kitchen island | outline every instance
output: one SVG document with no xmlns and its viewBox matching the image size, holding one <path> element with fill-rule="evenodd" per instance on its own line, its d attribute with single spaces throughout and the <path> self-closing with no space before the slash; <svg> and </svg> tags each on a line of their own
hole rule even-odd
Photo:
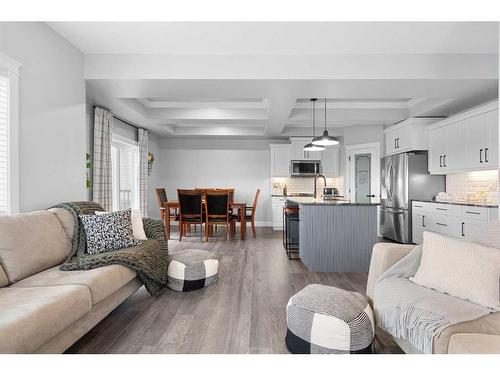
<svg viewBox="0 0 500 375">
<path fill-rule="evenodd" d="M 377 204 L 365 203 L 353 203 L 341 200 L 327 200 L 312 198 L 292 197 L 287 199 L 287 206 L 299 206 L 299 257 L 310 272 L 368 272 L 373 245 L 377 242 Z"/>
</svg>

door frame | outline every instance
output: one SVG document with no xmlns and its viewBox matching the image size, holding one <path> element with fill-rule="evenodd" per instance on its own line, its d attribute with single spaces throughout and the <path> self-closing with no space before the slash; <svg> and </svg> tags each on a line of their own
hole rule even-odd
<svg viewBox="0 0 500 375">
<path fill-rule="evenodd" d="M 381 185 L 380 183 L 381 179 L 381 142 L 368 143 L 351 145 L 345 145 L 345 191 L 347 196 L 351 201 L 355 201 L 355 193 L 354 169 L 355 165 L 354 155 L 359 154 L 365 154 L 369 153 L 372 155 L 371 160 L 371 170 L 370 189 L 373 195 L 374 193 L 376 198 L 372 198 L 372 203 L 380 203 Z"/>
</svg>

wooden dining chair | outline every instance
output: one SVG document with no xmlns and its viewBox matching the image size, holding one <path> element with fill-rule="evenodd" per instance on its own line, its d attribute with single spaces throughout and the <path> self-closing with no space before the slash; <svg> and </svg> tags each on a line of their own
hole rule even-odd
<svg viewBox="0 0 500 375">
<path fill-rule="evenodd" d="M 233 214 L 231 218 L 232 222 L 231 227 L 233 232 L 235 232 L 235 223 L 237 222 L 241 222 L 241 214 L 245 214 L 245 217 L 246 223 L 250 222 L 251 224 L 253 235 L 255 239 L 256 237 L 255 222 L 255 216 L 258 200 L 260 193 L 260 189 L 257 189 L 254 199 L 253 205 L 250 207 L 246 207 L 246 213 L 238 212 L 237 214 Z"/>
<path fill-rule="evenodd" d="M 202 192 L 198 190 L 177 189 L 179 208 L 179 230 L 180 234 L 179 239 L 181 241 L 186 232 L 188 226 L 192 224 L 200 224 L 200 240 L 202 240 L 202 225 L 205 221 L 205 217 L 203 214 L 203 209 Z"/>
<path fill-rule="evenodd" d="M 156 193 L 158 205 L 160 209 L 160 217 L 164 224 L 165 229 L 166 233 L 168 239 L 170 239 L 171 221 L 179 221 L 178 209 L 171 210 L 168 205 L 168 199 L 165 188 L 156 188 Z"/>
<path fill-rule="evenodd" d="M 205 222 L 205 231 L 206 241 L 208 241 L 210 227 L 220 225 L 226 225 L 226 240 L 229 240 L 230 230 L 230 216 L 229 207 L 230 203 L 229 198 L 229 190 L 216 189 L 211 191 L 206 191 L 205 196 L 206 217 Z"/>
</svg>

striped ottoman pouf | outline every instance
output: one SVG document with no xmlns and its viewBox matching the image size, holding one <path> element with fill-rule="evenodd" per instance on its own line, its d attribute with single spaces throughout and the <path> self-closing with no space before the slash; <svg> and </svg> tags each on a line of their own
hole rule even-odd
<svg viewBox="0 0 500 375">
<path fill-rule="evenodd" d="M 372 343 L 374 336 L 374 320 L 371 308 L 365 299 L 361 294 L 323 285 L 311 284 L 295 295 L 291 297 L 287 305 L 287 326 L 286 343 L 288 350 L 292 353 L 304 354 L 329 353 L 372 353 Z"/>
<path fill-rule="evenodd" d="M 168 268 L 168 278 L 167 287 L 176 291 L 190 291 L 202 288 L 211 285 L 217 281 L 218 265 L 218 261 L 212 253 L 201 250 L 184 250 L 172 255 Z"/>
</svg>

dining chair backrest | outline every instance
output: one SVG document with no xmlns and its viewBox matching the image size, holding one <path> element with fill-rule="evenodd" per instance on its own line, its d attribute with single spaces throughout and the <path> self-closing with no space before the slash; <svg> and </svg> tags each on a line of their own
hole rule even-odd
<svg viewBox="0 0 500 375">
<path fill-rule="evenodd" d="M 169 201 L 168 200 L 165 188 L 156 188 L 156 193 L 158 205 L 160 208 L 164 207 L 164 204 Z"/>
<path fill-rule="evenodd" d="M 179 207 L 180 215 L 184 216 L 185 215 L 201 215 L 202 211 L 202 196 L 200 190 L 177 189 L 178 195 Z"/>
<path fill-rule="evenodd" d="M 229 216 L 229 191 L 227 190 L 218 189 L 213 191 L 207 191 L 205 197 L 206 208 L 208 217 L 220 217 L 220 218 Z"/>
<path fill-rule="evenodd" d="M 229 189 L 221 188 L 216 188 L 213 190 L 218 191 L 227 191 L 229 195 L 229 203 L 235 202 L 234 201 L 234 188 L 227 188 Z"/>
<path fill-rule="evenodd" d="M 254 200 L 252 208 L 253 208 L 253 211 L 255 211 L 258 201 L 258 200 L 260 193 L 260 189 L 257 189 Z"/>
</svg>

